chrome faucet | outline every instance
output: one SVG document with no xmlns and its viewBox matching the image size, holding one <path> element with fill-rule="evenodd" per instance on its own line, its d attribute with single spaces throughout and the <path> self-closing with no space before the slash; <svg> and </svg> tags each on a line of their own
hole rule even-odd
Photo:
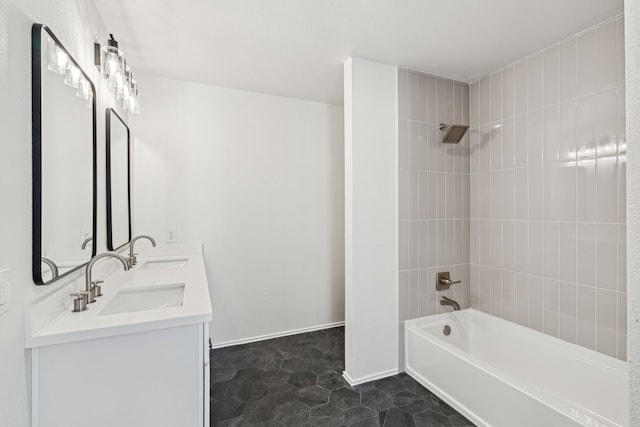
<svg viewBox="0 0 640 427">
<path fill-rule="evenodd" d="M 45 257 L 41 257 L 41 261 L 47 265 L 50 269 L 52 273 L 52 279 L 56 279 L 59 275 L 59 271 L 57 266 L 54 261 L 50 259 Z"/>
<path fill-rule="evenodd" d="M 93 239 L 92 237 L 88 237 L 83 241 L 81 245 L 81 249 L 86 249 L 88 243 L 92 241 Z"/>
<path fill-rule="evenodd" d="M 127 261 L 129 268 L 133 268 L 137 263 L 137 259 L 136 257 L 137 253 L 134 253 L 134 244 L 138 239 L 144 238 L 148 240 L 152 243 L 153 247 L 156 247 L 156 242 L 151 236 L 145 235 L 139 235 L 133 238 L 132 238 L 129 244 L 129 250 L 130 248 L 129 255 Z"/>
<path fill-rule="evenodd" d="M 96 301 L 96 296 L 102 295 L 101 290 L 100 281 L 92 282 L 92 269 L 95 263 L 100 259 L 110 257 L 118 259 L 123 265 L 125 271 L 129 269 L 127 261 L 124 257 L 116 253 L 112 252 L 105 252 L 107 253 L 102 253 L 93 257 L 87 265 L 86 270 L 86 287 L 84 292 L 87 294 L 87 302 L 92 303 Z"/>
<path fill-rule="evenodd" d="M 451 299 L 444 296 L 443 295 L 440 299 L 440 305 L 453 307 L 454 312 L 455 311 L 459 311 L 460 309 L 460 305 L 455 301 Z"/>
</svg>

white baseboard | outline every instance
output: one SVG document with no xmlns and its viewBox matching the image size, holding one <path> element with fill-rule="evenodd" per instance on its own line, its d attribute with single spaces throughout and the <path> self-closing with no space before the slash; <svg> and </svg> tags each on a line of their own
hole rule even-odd
<svg viewBox="0 0 640 427">
<path fill-rule="evenodd" d="M 343 373 L 343 378 L 347 381 L 350 386 L 354 386 L 376 380 L 392 376 L 398 374 L 398 368 L 389 370 L 373 374 L 355 379 L 351 378 L 345 370 Z"/>
<path fill-rule="evenodd" d="M 263 335 L 218 343 L 212 343 L 212 348 L 215 349 L 262 341 L 287 336 L 300 334 L 320 330 L 343 326 L 346 322 L 342 321 L 327 324 L 304 328 Z"/>
</svg>

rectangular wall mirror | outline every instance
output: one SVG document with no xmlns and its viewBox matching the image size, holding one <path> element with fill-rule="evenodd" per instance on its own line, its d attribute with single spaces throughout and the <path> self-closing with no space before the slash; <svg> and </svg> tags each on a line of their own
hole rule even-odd
<svg viewBox="0 0 640 427">
<path fill-rule="evenodd" d="M 109 108 L 106 111 L 106 180 L 107 186 L 106 190 L 107 198 L 107 248 L 112 251 L 119 249 L 131 241 L 131 209 L 130 176 L 130 130 L 122 118 L 113 109 Z"/>
<path fill-rule="evenodd" d="M 32 99 L 33 237 L 32 266 L 33 279 L 36 285 L 49 284 L 81 267 L 95 255 L 96 209 L 96 93 L 94 84 L 50 29 L 40 23 L 32 26 Z"/>
</svg>

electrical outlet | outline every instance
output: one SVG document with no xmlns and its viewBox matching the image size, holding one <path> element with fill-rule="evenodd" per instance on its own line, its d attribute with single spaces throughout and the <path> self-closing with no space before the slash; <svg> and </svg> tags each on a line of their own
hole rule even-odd
<svg viewBox="0 0 640 427">
<path fill-rule="evenodd" d="M 172 227 L 167 229 L 167 234 L 166 243 L 176 243 L 177 241 L 177 229 L 174 227 Z"/>
<path fill-rule="evenodd" d="M 0 269 L 0 315 L 2 315 L 9 311 L 11 294 L 10 269 Z"/>
</svg>

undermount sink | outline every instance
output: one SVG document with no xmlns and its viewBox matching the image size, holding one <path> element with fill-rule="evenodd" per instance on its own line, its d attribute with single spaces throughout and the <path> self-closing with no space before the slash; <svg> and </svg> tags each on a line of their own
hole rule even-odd
<svg viewBox="0 0 640 427">
<path fill-rule="evenodd" d="M 185 267 L 189 260 L 185 258 L 183 259 L 162 260 L 146 261 L 139 269 L 177 269 Z"/>
<path fill-rule="evenodd" d="M 182 306 L 184 297 L 185 283 L 177 283 L 179 284 L 158 285 L 125 289 L 121 289 L 109 303 L 104 308 L 98 315 L 99 316 L 119 314 L 176 307 Z"/>
</svg>

